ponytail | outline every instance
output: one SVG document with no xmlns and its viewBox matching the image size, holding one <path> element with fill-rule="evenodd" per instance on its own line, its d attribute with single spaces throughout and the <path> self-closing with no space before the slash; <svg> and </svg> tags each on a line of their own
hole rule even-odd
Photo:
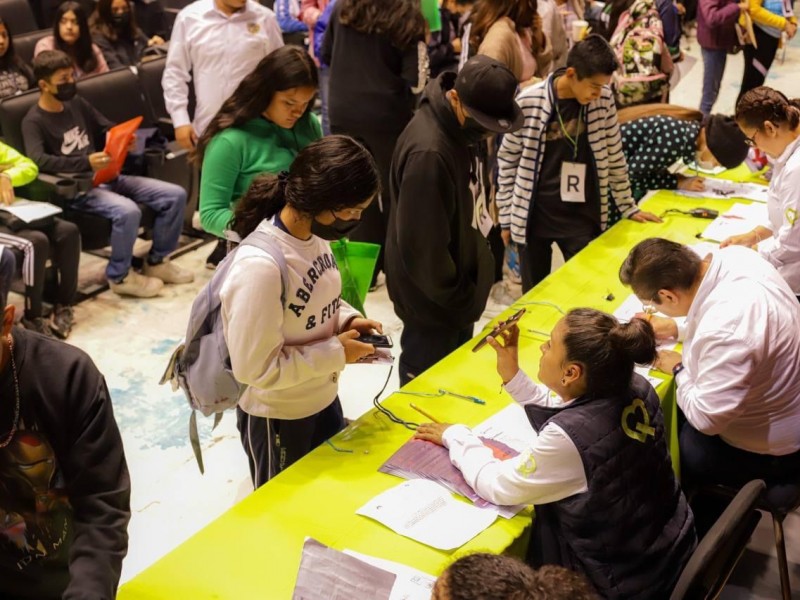
<svg viewBox="0 0 800 600">
<path fill-rule="evenodd" d="M 756 127 L 761 128 L 767 120 L 777 125 L 786 123 L 790 130 L 796 130 L 800 124 L 800 99 L 790 100 L 781 92 L 766 86 L 760 86 L 745 93 L 738 102 L 736 108 L 735 120 L 749 127 Z"/>
<path fill-rule="evenodd" d="M 255 178 L 246 192 L 239 201 L 236 207 L 231 228 L 243 239 L 255 230 L 264 219 L 270 219 L 280 212 L 286 204 L 285 183 L 281 181 L 278 176 L 270 174 L 262 174 Z"/>
<path fill-rule="evenodd" d="M 586 378 L 588 391 L 592 395 L 602 396 L 623 394 L 629 387 L 633 374 L 634 364 L 646 364 L 652 362 L 657 357 L 655 333 L 649 322 L 634 318 L 630 323 L 620 324 L 614 316 L 594 309 L 580 308 L 571 310 L 564 318 L 567 331 L 564 336 L 567 361 L 582 364 Z"/>
</svg>

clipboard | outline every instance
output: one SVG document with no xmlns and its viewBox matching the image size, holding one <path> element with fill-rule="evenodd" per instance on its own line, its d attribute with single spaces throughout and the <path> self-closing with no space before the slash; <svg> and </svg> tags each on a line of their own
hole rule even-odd
<svg viewBox="0 0 800 600">
<path fill-rule="evenodd" d="M 130 144 L 137 130 L 143 121 L 143 117 L 139 116 L 119 124 L 109 129 L 104 150 L 111 158 L 110 165 L 96 172 L 93 177 L 93 185 L 97 186 L 115 179 L 120 173 L 127 157 Z"/>
</svg>

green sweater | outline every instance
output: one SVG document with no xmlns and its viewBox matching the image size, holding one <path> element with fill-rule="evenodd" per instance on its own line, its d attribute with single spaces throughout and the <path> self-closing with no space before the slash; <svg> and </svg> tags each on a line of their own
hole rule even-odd
<svg viewBox="0 0 800 600">
<path fill-rule="evenodd" d="M 252 181 L 258 175 L 264 173 L 276 174 L 283 170 L 288 170 L 299 151 L 312 142 L 322 137 L 322 131 L 317 117 L 310 111 L 298 121 L 292 129 L 285 129 L 261 117 L 254 118 L 241 126 L 226 129 L 214 136 L 207 147 L 203 158 L 200 189 L 199 208 L 203 230 L 223 238 L 232 218 L 235 203 L 246 192 Z"/>
<path fill-rule="evenodd" d="M 38 174 L 38 167 L 31 159 L 21 154 L 12 147 L 0 142 L 0 169 L 4 175 L 9 177 L 13 187 L 17 187 L 25 185 L 35 180 Z"/>
</svg>

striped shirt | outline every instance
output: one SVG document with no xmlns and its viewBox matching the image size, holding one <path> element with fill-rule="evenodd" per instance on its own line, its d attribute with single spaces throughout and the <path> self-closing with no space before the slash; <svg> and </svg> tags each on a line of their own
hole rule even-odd
<svg viewBox="0 0 800 600">
<path fill-rule="evenodd" d="M 546 129 L 553 109 L 554 97 L 552 86 L 554 75 L 550 75 L 546 80 L 523 90 L 516 99 L 525 116 L 525 122 L 521 130 L 505 135 L 498 154 L 499 172 L 499 185 L 496 197 L 501 228 L 510 229 L 512 240 L 525 245 L 529 211 L 534 198 L 545 144 Z M 601 228 L 607 227 L 610 196 L 624 217 L 628 217 L 639 210 L 633 199 L 628 178 L 626 161 L 623 153 L 615 103 L 610 88 L 604 87 L 600 98 L 588 105 L 585 114 L 587 132 L 600 189 L 601 215 Z"/>
</svg>

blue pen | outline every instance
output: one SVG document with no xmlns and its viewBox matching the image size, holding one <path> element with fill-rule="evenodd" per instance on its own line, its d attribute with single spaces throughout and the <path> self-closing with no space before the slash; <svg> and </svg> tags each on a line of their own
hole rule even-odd
<svg viewBox="0 0 800 600">
<path fill-rule="evenodd" d="M 440 389 L 439 390 L 440 393 L 450 395 L 459 398 L 467 400 L 480 405 L 485 405 L 486 403 L 485 401 L 477 397 L 473 396 L 459 394 L 448 390 Z"/>
</svg>

